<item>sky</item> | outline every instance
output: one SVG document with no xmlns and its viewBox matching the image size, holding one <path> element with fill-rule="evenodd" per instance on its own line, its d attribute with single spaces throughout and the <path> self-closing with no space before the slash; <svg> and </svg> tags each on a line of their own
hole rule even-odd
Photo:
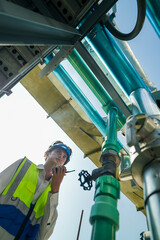
<svg viewBox="0 0 160 240">
<path fill-rule="evenodd" d="M 86 240 L 90 239 L 91 231 L 91 226 L 89 223 L 90 210 L 93 203 L 94 187 L 89 191 L 85 191 L 79 186 L 78 177 L 78 173 L 83 169 L 87 170 L 91 173 L 95 166 L 88 158 L 84 158 L 82 152 L 51 118 L 47 118 L 47 114 L 33 98 L 23 87 L 19 82 L 12 90 L 14 92 L 9 96 L 3 96 L 0 100 L 1 122 L 0 127 L 1 139 L 0 137 L 1 157 L 0 171 L 1 171 L 18 159 L 26 156 L 36 164 L 44 162 L 43 154 L 50 144 L 59 138 L 73 149 L 73 154 L 70 162 L 67 166 L 67 170 L 75 169 L 75 172 L 66 175 L 61 187 L 60 191 L 58 211 L 59 215 L 57 223 L 53 234 L 49 240 L 75 240 L 77 235 L 80 217 L 83 208 L 84 212 L 79 240 Z M 160 89 L 159 72 L 160 54 L 160 46 L 158 37 L 146 18 L 142 32 L 135 39 L 128 41 L 135 55 L 141 64 L 145 72 L 151 81 L 155 83 L 158 89 Z M 116 235 L 116 240 L 128 239 L 132 240 L 139 239 L 140 232 L 147 230 L 145 217 L 141 212 L 137 212 L 135 207 L 121 192 L 121 197 L 118 203 L 118 207 L 120 215 L 120 228 Z M 116 22 L 120 29 L 127 32 L 133 27 L 136 15 L 136 5 L 134 0 L 118 0 L 117 14 Z M 119 139 L 123 141 L 124 139 Z"/>
</svg>

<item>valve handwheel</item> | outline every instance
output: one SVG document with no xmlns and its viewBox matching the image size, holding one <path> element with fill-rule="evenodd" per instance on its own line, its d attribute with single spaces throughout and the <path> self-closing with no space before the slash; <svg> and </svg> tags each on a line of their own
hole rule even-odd
<svg viewBox="0 0 160 240">
<path fill-rule="evenodd" d="M 78 179 L 80 182 L 80 186 L 82 186 L 84 190 L 90 190 L 91 189 L 93 185 L 92 184 L 91 175 L 87 172 L 89 171 L 83 170 L 79 173 L 79 179 Z"/>
</svg>

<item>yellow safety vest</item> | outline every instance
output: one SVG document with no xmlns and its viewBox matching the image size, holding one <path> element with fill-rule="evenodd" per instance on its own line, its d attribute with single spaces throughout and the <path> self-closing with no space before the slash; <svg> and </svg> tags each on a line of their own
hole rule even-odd
<svg viewBox="0 0 160 240">
<path fill-rule="evenodd" d="M 0 237 L 6 236 L 4 240 L 12 238 L 9 236 L 14 236 L 16 240 L 20 238 L 16 236 L 20 236 L 23 237 L 20 239 L 27 239 L 27 237 L 32 240 L 35 240 L 39 230 L 41 221 L 44 214 L 45 206 L 47 202 L 49 192 L 51 191 L 51 187 L 49 183 L 48 187 L 41 193 L 35 204 L 32 203 L 36 189 L 37 184 L 38 180 L 39 172 L 36 165 L 26 158 L 24 158 L 13 176 L 11 180 L 0 196 L 0 225 L 1 229 L 0 233 Z"/>
<path fill-rule="evenodd" d="M 29 168 L 23 177 L 21 181 L 13 194 L 14 199 L 15 198 L 19 198 L 22 202 L 24 202 L 27 207 L 29 208 L 32 202 L 35 192 L 38 179 L 39 171 L 38 173 L 37 166 L 33 163 L 32 162 Z M 38 199 L 34 208 L 35 216 L 35 218 L 39 218 L 43 216 L 44 214 L 44 209 L 47 201 L 48 195 L 48 194 L 51 190 L 51 186 L 49 184 L 48 186 L 43 192 Z M 12 187 L 12 185 L 18 174 L 22 168 L 25 163 L 27 159 L 28 158 L 25 158 L 20 165 L 9 184 L 8 185 L 3 192 L 2 195 L 6 195 L 10 187 Z"/>
</svg>

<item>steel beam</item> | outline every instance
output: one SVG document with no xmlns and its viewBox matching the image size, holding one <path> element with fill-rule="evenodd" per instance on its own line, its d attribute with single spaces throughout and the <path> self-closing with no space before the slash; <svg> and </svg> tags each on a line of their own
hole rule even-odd
<svg viewBox="0 0 160 240">
<path fill-rule="evenodd" d="M 72 39 L 76 37 L 76 36 L 80 37 L 81 35 L 77 30 L 73 28 L 66 24 L 59 22 L 55 20 L 36 13 L 32 11 L 7 1 L 1 0 L 0 3 L 0 44 L 3 45 L 35 45 L 72 45 Z"/>
<path fill-rule="evenodd" d="M 42 63 L 44 58 L 55 49 L 56 46 L 52 46 L 50 47 L 43 51 L 43 52 L 39 57 L 35 56 L 32 61 L 31 61 L 28 63 L 22 68 L 21 69 L 16 76 L 15 76 L 1 89 L 0 90 L 0 97 L 1 97 L 5 94 L 9 94 L 11 93 L 10 89 L 16 85 L 19 81 L 35 67 L 40 63 Z"/>
<path fill-rule="evenodd" d="M 87 19 L 86 17 L 86 20 L 79 29 L 79 30 L 82 34 L 83 37 L 92 29 L 95 24 L 99 22 L 104 15 L 109 11 L 118 0 L 103 0 L 98 7 L 93 10 L 92 11 L 92 15 L 91 13 Z"/>
<path fill-rule="evenodd" d="M 101 4 L 87 17 L 86 18 L 85 22 L 83 23 L 79 29 L 79 31 L 82 35 L 78 40 L 78 38 L 73 40 L 74 45 L 79 41 L 85 37 L 86 35 L 97 22 L 101 19 L 103 15 L 107 13 L 110 9 L 117 1 L 118 0 L 103 0 Z M 70 54 L 73 48 L 74 47 L 62 47 L 62 48 L 58 53 L 58 57 L 55 56 L 45 68 L 40 72 L 39 76 L 42 77 L 47 74 L 48 74 L 56 68 L 60 62 L 60 58 L 61 60 L 61 61 Z"/>
<path fill-rule="evenodd" d="M 41 78 L 45 76 L 46 75 L 47 75 L 53 71 L 61 62 L 65 58 L 70 54 L 74 47 L 72 46 L 63 46 L 60 50 L 50 61 L 40 72 L 39 75 Z"/>
<path fill-rule="evenodd" d="M 118 93 L 112 85 L 107 77 L 103 72 L 101 69 L 89 53 L 83 45 L 82 43 L 77 43 L 75 48 L 91 70 L 97 78 L 104 88 L 109 94 L 118 107 L 125 116 L 127 117 L 131 115 L 131 113 L 129 109 L 122 99 Z"/>
</svg>

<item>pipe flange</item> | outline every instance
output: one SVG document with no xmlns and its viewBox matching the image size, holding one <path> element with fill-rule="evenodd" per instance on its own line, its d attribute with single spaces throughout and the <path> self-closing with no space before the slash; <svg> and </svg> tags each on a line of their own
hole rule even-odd
<svg viewBox="0 0 160 240">
<path fill-rule="evenodd" d="M 117 167 L 118 167 L 120 163 L 120 159 L 118 154 L 115 150 L 109 149 L 104 151 L 103 151 L 100 157 L 100 160 L 99 160 L 102 165 L 104 165 L 106 161 L 110 160 L 111 161 L 115 162 L 116 166 Z"/>
</svg>

